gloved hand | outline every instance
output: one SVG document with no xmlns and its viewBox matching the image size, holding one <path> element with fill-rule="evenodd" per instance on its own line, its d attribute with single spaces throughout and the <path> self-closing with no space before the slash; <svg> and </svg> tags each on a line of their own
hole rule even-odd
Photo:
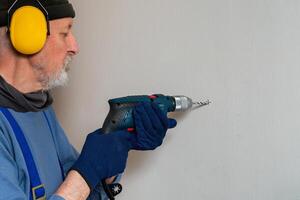
<svg viewBox="0 0 300 200">
<path fill-rule="evenodd" d="M 168 118 L 166 113 L 161 110 L 156 103 L 143 102 L 139 104 L 134 108 L 133 113 L 134 120 L 135 126 L 135 135 L 133 145 L 133 149 L 138 150 L 153 150 L 162 144 L 164 138 L 168 128 L 174 128 L 177 124 L 175 119 Z"/>
<path fill-rule="evenodd" d="M 132 133 L 125 131 L 118 131 L 107 134 L 102 134 L 101 129 L 99 129 L 94 132 L 89 134 L 87 137 L 79 158 L 71 168 L 71 170 L 76 170 L 85 180 L 88 184 L 92 191 L 95 187 L 102 179 L 110 177 L 124 172 L 128 155 L 128 151 L 132 148 L 132 141 L 133 137 Z"/>
<path fill-rule="evenodd" d="M 157 104 L 141 103 L 134 108 L 134 112 L 133 114 L 135 126 L 135 133 L 130 133 L 125 130 L 118 131 L 107 134 L 102 134 L 101 129 L 98 130 L 88 135 L 81 153 L 78 159 L 70 170 L 74 170 L 78 171 L 88 184 L 92 190 L 102 179 L 114 176 L 121 173 L 125 170 L 129 149 L 142 150 L 152 150 L 161 145 L 165 136 L 167 129 L 175 127 L 177 123 L 175 119 L 168 119 L 167 115 L 160 110 Z"/>
</svg>

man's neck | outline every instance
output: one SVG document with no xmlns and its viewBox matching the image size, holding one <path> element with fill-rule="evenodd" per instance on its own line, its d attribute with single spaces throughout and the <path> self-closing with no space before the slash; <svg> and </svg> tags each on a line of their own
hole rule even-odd
<svg viewBox="0 0 300 200">
<path fill-rule="evenodd" d="M 0 67 L 0 74 L 5 80 L 7 82 L 14 87 L 19 91 L 23 93 L 28 93 L 40 90 L 42 89 L 41 85 L 37 80 L 36 75 L 33 69 L 28 60 L 29 59 L 23 58 L 17 58 L 19 59 L 10 58 L 6 57 L 5 59 L 1 60 Z"/>
</svg>

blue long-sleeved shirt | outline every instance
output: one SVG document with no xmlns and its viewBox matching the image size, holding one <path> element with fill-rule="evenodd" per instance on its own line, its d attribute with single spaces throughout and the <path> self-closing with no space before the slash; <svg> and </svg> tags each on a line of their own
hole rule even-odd
<svg viewBox="0 0 300 200">
<path fill-rule="evenodd" d="M 53 194 L 63 181 L 62 173 L 63 172 L 64 176 L 76 160 L 79 155 L 69 142 L 55 115 L 53 108 L 50 105 L 46 110 L 37 112 L 16 112 L 10 109 L 9 110 L 17 122 L 24 133 L 24 135 L 30 148 L 41 180 L 44 185 L 47 199 L 52 200 L 62 200 L 63 198 Z M 0 199 L 11 200 L 28 200 L 30 193 L 30 181 L 25 162 L 22 152 L 11 127 L 4 115 L 0 112 Z M 106 199 L 104 192 L 100 188 L 92 192 L 90 199 L 102 199 Z"/>
</svg>

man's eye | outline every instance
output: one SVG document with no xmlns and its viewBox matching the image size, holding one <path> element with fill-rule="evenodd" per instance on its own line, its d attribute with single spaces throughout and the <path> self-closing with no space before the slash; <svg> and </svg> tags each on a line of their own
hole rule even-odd
<svg viewBox="0 0 300 200">
<path fill-rule="evenodd" d="M 62 36 L 67 37 L 68 35 L 68 33 L 61 33 Z"/>
</svg>

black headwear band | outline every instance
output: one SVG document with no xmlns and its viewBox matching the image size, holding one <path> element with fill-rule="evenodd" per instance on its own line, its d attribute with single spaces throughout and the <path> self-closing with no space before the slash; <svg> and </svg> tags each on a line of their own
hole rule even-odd
<svg viewBox="0 0 300 200">
<path fill-rule="evenodd" d="M 41 0 L 42 5 L 45 7 L 48 13 L 49 20 L 59 19 L 62 18 L 69 17 L 74 18 L 75 16 L 75 12 L 72 5 L 68 1 L 64 0 Z M 8 5 L 3 7 L 0 5 L 0 23 L 0 27 L 5 26 L 7 26 L 7 20 L 8 22 L 7 16 L 8 18 L 7 12 L 10 6 Z M 0 0 L 0 4 L 2 3 L 3 0 Z"/>
</svg>

